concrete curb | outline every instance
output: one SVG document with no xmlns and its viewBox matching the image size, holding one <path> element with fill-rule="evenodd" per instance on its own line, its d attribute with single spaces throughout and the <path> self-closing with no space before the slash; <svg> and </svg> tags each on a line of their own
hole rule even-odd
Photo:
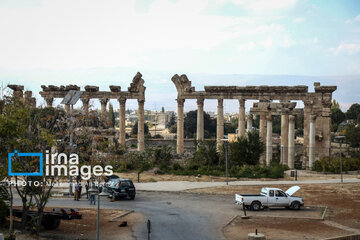
<svg viewBox="0 0 360 240">
<path fill-rule="evenodd" d="M 325 208 L 321 218 L 323 221 L 325 218 L 325 217 L 327 210 L 328 207 L 326 205 Z"/>
<path fill-rule="evenodd" d="M 114 222 L 121 218 L 126 216 L 134 212 L 134 210 L 130 210 L 126 211 L 126 212 L 119 215 L 115 217 L 108 221 L 110 222 Z"/>
<path fill-rule="evenodd" d="M 238 217 L 240 216 L 238 215 L 233 216 L 224 226 L 223 224 L 223 228 L 227 227 L 229 225 Z"/>
</svg>

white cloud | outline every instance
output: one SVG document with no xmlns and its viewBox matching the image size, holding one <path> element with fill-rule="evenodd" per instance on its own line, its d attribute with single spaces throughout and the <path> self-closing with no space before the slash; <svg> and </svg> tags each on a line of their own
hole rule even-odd
<svg viewBox="0 0 360 240">
<path fill-rule="evenodd" d="M 44 68 L 59 69 L 99 67 L 114 67 L 118 66 L 127 67 L 143 66 L 153 61 L 153 52 L 181 51 L 183 49 L 205 53 L 230 41 L 234 42 L 234 48 L 243 49 L 237 41 L 242 40 L 246 42 L 253 42 L 253 46 L 247 45 L 247 49 L 254 49 L 256 45 L 263 46 L 267 49 L 273 47 L 273 40 L 289 47 L 292 43 L 291 38 L 282 25 L 273 23 L 261 15 L 244 17 L 224 16 L 203 14 L 204 9 L 208 6 L 208 1 L 204 0 L 191 1 L 183 0 L 172 2 L 165 0 L 155 0 L 149 7 L 146 12 L 137 12 L 135 8 L 135 0 L 124 1 L 108 0 L 105 4 L 97 0 L 44 0 L 42 4 L 29 8 L 0 8 L 0 31 L 4 37 L 0 38 L 0 67 L 11 68 Z M 261 11 L 263 7 L 273 9 L 283 9 L 293 5 L 295 1 L 262 1 L 244 1 L 244 8 Z"/>
<path fill-rule="evenodd" d="M 242 6 L 247 9 L 252 11 L 259 12 L 269 12 L 279 10 L 283 10 L 292 7 L 296 4 L 297 0 L 270 0 L 272 1 L 266 0 L 231 0 L 234 4 Z"/>
<path fill-rule="evenodd" d="M 358 15 L 354 18 L 355 21 L 360 22 L 360 14 Z"/>
<path fill-rule="evenodd" d="M 252 41 L 247 43 L 237 45 L 237 50 L 240 52 L 244 52 L 253 50 L 256 46 L 256 44 Z"/>
<path fill-rule="evenodd" d="M 299 17 L 294 19 L 293 18 L 293 22 L 298 23 L 304 22 L 306 19 L 303 17 Z"/>
<path fill-rule="evenodd" d="M 334 54 L 336 55 L 344 53 L 349 55 L 353 55 L 359 52 L 360 52 L 360 43 L 345 43 L 347 44 L 342 43 L 337 46 L 339 47 L 334 48 L 330 48 L 330 51 Z"/>
<path fill-rule="evenodd" d="M 351 19 L 346 20 L 345 22 L 349 24 L 349 23 L 353 23 L 360 22 L 360 14 L 358 14 L 358 15 Z"/>
</svg>

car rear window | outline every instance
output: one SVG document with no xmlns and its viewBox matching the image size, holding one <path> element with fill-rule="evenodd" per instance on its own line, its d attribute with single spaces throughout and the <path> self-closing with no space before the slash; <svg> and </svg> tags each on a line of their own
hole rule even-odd
<svg viewBox="0 0 360 240">
<path fill-rule="evenodd" d="M 121 181 L 121 187 L 130 187 L 133 185 L 129 182 L 131 181 Z"/>
</svg>

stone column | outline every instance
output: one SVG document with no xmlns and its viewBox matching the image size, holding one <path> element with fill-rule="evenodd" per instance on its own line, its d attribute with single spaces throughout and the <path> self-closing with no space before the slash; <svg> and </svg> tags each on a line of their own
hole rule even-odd
<svg viewBox="0 0 360 240">
<path fill-rule="evenodd" d="M 309 130 L 310 116 L 313 102 L 309 100 L 305 100 L 304 103 L 304 130 L 303 128 L 304 136 L 304 145 L 303 143 L 304 151 L 304 157 L 305 167 L 308 168 L 309 166 Z"/>
<path fill-rule="evenodd" d="M 177 99 L 178 106 L 177 107 L 177 154 L 182 154 L 184 151 L 183 147 L 184 141 L 184 111 L 183 113 L 185 99 Z"/>
<path fill-rule="evenodd" d="M 269 166 L 272 159 L 272 155 L 273 151 L 272 146 L 272 117 L 271 113 L 267 115 L 267 127 L 266 144 L 266 165 Z"/>
<path fill-rule="evenodd" d="M 103 119 L 106 120 L 107 118 L 107 105 L 108 99 L 106 98 L 102 98 L 101 100 L 100 98 L 101 108 L 101 114 Z"/>
<path fill-rule="evenodd" d="M 88 114 L 89 104 L 89 100 L 91 99 L 87 98 L 81 98 L 81 100 L 83 104 L 82 109 L 84 114 L 86 115 Z"/>
<path fill-rule="evenodd" d="M 315 160 L 315 154 L 316 148 L 315 137 L 316 131 L 315 127 L 316 115 L 310 115 L 309 133 L 309 168 L 311 169 Z"/>
<path fill-rule="evenodd" d="M 250 113 L 247 117 L 247 132 L 248 132 L 252 131 L 253 117 L 252 113 L 251 115 Z"/>
<path fill-rule="evenodd" d="M 45 98 L 46 104 L 47 102 L 47 107 L 52 107 L 54 98 L 50 97 L 46 97 L 48 98 Z"/>
<path fill-rule="evenodd" d="M 245 100 L 243 99 L 239 99 L 239 108 L 238 125 L 238 136 L 241 137 L 245 137 L 246 132 L 245 131 Z"/>
<path fill-rule="evenodd" d="M 217 114 L 217 147 L 219 151 L 222 145 L 222 140 L 224 137 L 224 123 L 223 106 L 223 99 L 218 99 Z"/>
<path fill-rule="evenodd" d="M 288 164 L 288 140 L 289 136 L 288 132 L 289 128 L 289 117 L 288 113 L 282 113 L 281 118 L 281 147 L 280 151 L 281 151 L 280 163 L 286 165 Z"/>
<path fill-rule="evenodd" d="M 295 116 L 291 115 L 289 117 L 289 121 L 288 140 L 288 165 L 290 169 L 294 169 L 295 153 Z"/>
<path fill-rule="evenodd" d="M 66 113 L 70 113 L 70 104 L 65 104 L 65 111 Z"/>
<path fill-rule="evenodd" d="M 138 99 L 138 151 L 144 151 L 144 102 L 146 101 Z"/>
<path fill-rule="evenodd" d="M 204 99 L 198 99 L 197 102 L 198 109 L 197 112 L 197 141 L 201 141 L 204 140 L 204 113 L 203 109 L 204 105 Z"/>
<path fill-rule="evenodd" d="M 261 113 L 260 114 L 259 132 L 260 140 L 264 143 L 262 144 L 266 145 L 266 114 L 267 113 L 263 112 Z M 260 157 L 260 165 L 263 166 L 265 165 L 266 156 L 264 152 Z"/>
<path fill-rule="evenodd" d="M 121 146 L 121 147 L 125 147 L 126 141 L 125 123 L 125 114 L 126 102 L 126 98 L 120 98 L 118 99 L 120 107 L 119 116 L 119 125 L 120 135 L 119 142 Z"/>
</svg>

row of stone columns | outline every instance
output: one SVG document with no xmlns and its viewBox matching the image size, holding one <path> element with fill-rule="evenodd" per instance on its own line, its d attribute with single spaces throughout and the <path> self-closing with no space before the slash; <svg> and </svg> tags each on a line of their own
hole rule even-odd
<svg viewBox="0 0 360 240">
<path fill-rule="evenodd" d="M 185 99 L 177 99 L 177 115 L 178 113 L 177 120 L 177 153 L 180 154 L 184 151 L 183 147 L 184 137 L 184 105 Z M 216 136 L 217 147 L 220 148 L 222 144 L 222 140 L 224 137 L 224 120 L 223 99 L 219 97 L 217 108 L 217 138 Z M 196 139 L 199 141 L 204 140 L 204 98 L 197 98 L 197 130 Z M 239 111 L 238 136 L 245 136 L 246 134 L 245 121 L 246 123 L 245 114 L 245 100 L 239 98 Z M 248 125 L 249 131 L 252 129 L 252 120 L 248 119 L 249 124 Z"/>
<path fill-rule="evenodd" d="M 138 136 L 137 134 L 138 140 L 138 150 L 143 152 L 144 148 L 144 100 L 138 98 Z M 125 147 L 126 142 L 125 117 L 126 101 L 127 99 L 123 97 L 118 98 L 120 107 L 119 116 L 119 127 L 120 133 L 119 142 L 121 146 Z M 100 100 L 101 108 L 101 116 L 103 119 L 107 119 L 107 104 L 109 100 L 108 98 L 102 98 L 98 100 Z M 83 104 L 82 109 L 85 115 L 87 115 L 89 111 L 89 98 L 80 98 Z M 52 107 L 53 103 L 53 98 L 45 98 L 48 107 Z M 70 104 L 65 104 L 65 111 L 70 113 Z"/>
<path fill-rule="evenodd" d="M 289 115 L 289 112 L 284 111 L 281 115 L 281 163 L 287 165 L 291 168 L 294 168 L 295 156 L 295 115 Z M 266 146 L 266 152 L 261 157 L 259 162 L 263 165 L 270 165 L 273 153 L 272 142 L 272 115 L 268 111 L 260 112 L 259 136 Z M 183 143 L 184 141 L 184 105 L 185 99 L 177 99 L 178 106 L 177 131 L 177 153 L 179 154 L 183 153 L 184 149 Z M 246 131 L 252 131 L 252 126 L 253 117 L 250 113 L 246 119 L 245 117 L 245 99 L 239 99 L 238 136 L 246 136 Z M 311 168 L 313 163 L 315 160 L 315 115 L 309 115 L 308 134 L 305 134 L 307 131 L 305 127 L 304 131 L 304 135 L 309 143 L 309 167 Z M 218 99 L 217 112 L 217 135 L 216 140 L 218 148 L 221 147 L 224 136 L 224 122 L 223 99 Z M 196 140 L 204 140 L 204 98 L 197 99 L 197 133 Z M 245 123 L 247 120 L 247 130 L 245 127 Z M 305 126 L 307 121 L 305 119 Z"/>
</svg>

